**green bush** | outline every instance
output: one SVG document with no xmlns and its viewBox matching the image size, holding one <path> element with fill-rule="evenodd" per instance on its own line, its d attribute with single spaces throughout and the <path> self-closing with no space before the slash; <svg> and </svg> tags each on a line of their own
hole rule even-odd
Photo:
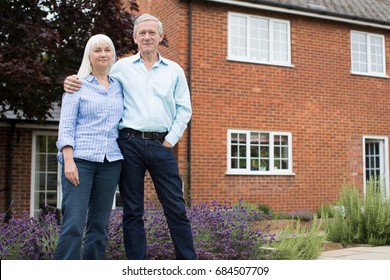
<svg viewBox="0 0 390 280">
<path fill-rule="evenodd" d="M 332 218 L 334 217 L 334 212 L 335 210 L 333 205 L 329 204 L 322 204 L 319 208 L 317 212 L 318 219 L 319 218 L 325 217 Z"/>
<path fill-rule="evenodd" d="M 321 234 L 321 223 L 315 215 L 313 218 L 311 227 L 301 227 L 300 220 L 298 220 L 295 227 L 291 225 L 279 233 L 273 244 L 274 249 L 271 254 L 272 258 L 276 260 L 308 260 L 315 259 L 320 256 L 320 255 L 323 250 L 323 243 L 327 237 L 323 234 Z"/>
<path fill-rule="evenodd" d="M 390 244 L 390 201 L 385 193 L 384 188 L 380 187 L 373 181 L 368 181 L 365 195 L 361 194 L 356 187 L 344 185 L 336 205 L 333 220 L 325 216 L 325 221 L 326 229 L 329 241 L 338 242 L 344 244 L 368 244 L 377 246 Z"/>
</svg>

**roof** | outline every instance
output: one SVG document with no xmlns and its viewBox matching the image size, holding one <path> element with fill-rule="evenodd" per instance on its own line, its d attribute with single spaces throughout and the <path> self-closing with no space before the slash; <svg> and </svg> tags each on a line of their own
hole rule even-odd
<svg viewBox="0 0 390 280">
<path fill-rule="evenodd" d="M 242 6 L 246 4 L 249 5 L 268 6 L 283 9 L 291 12 L 295 11 L 300 12 L 304 12 L 309 14 L 327 16 L 335 18 L 342 18 L 351 20 L 367 22 L 385 26 L 388 28 L 390 27 L 390 0 L 207 0 L 210 2 L 216 2 L 234 5 L 238 5 Z"/>
<path fill-rule="evenodd" d="M 54 103 L 52 104 L 53 108 L 48 111 L 51 115 L 51 117 L 48 117 L 46 121 L 47 122 L 59 122 L 61 109 L 58 103 Z M 7 120 L 17 120 L 26 121 L 26 119 L 22 117 L 23 118 L 18 118 L 16 114 L 14 112 L 10 111 L 6 111 L 3 113 Z M 36 120 L 28 120 L 33 122 Z M 1 117 L 0 120 L 1 121 L 2 121 Z"/>
</svg>

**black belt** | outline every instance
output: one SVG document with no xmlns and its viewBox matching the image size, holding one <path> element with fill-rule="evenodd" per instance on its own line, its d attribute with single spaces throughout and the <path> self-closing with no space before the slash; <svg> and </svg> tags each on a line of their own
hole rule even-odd
<svg viewBox="0 0 390 280">
<path fill-rule="evenodd" d="M 129 128 L 124 128 L 121 130 L 132 136 L 142 138 L 148 140 L 163 140 L 168 133 L 169 132 L 144 132 L 136 130 Z"/>
</svg>

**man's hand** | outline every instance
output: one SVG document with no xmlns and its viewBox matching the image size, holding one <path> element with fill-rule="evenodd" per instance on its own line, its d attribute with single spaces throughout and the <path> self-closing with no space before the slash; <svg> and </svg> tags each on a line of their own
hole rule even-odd
<svg viewBox="0 0 390 280">
<path fill-rule="evenodd" d="M 72 93 L 82 87 L 82 83 L 77 75 L 73 75 L 67 77 L 64 82 L 64 88 L 65 92 L 70 93 Z"/>
<path fill-rule="evenodd" d="M 164 140 L 165 141 L 161 144 L 164 146 L 168 148 L 173 148 L 173 147 L 168 141 Z"/>
</svg>

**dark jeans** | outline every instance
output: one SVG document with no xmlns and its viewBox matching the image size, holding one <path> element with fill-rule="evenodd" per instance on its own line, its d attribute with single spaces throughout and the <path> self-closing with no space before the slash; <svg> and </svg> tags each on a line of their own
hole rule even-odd
<svg viewBox="0 0 390 280">
<path fill-rule="evenodd" d="M 183 196 L 182 183 L 173 150 L 162 145 L 161 141 L 157 140 L 148 140 L 130 135 L 124 131 L 120 131 L 118 143 L 125 159 L 123 165 L 119 186 L 122 199 L 124 212 L 123 221 L 124 242 L 126 254 L 128 259 L 147 259 L 146 250 L 146 238 L 143 219 L 144 211 L 144 176 L 147 169 L 153 181 L 157 195 L 163 207 L 164 213 L 167 220 L 177 259 L 196 259 L 193 241 L 191 226 L 186 214 L 185 203 Z"/>
<path fill-rule="evenodd" d="M 61 232 L 55 253 L 55 259 L 68 259 L 75 260 L 80 259 L 81 251 L 81 246 L 85 225 L 86 227 L 85 239 L 83 248 L 82 259 L 105 259 L 105 253 L 108 237 L 108 230 L 109 220 L 112 208 L 114 196 L 121 172 L 122 161 L 107 162 L 101 163 L 88 161 L 74 158 L 79 172 L 80 184 L 76 187 L 70 183 L 62 171 L 62 221 Z"/>
</svg>

